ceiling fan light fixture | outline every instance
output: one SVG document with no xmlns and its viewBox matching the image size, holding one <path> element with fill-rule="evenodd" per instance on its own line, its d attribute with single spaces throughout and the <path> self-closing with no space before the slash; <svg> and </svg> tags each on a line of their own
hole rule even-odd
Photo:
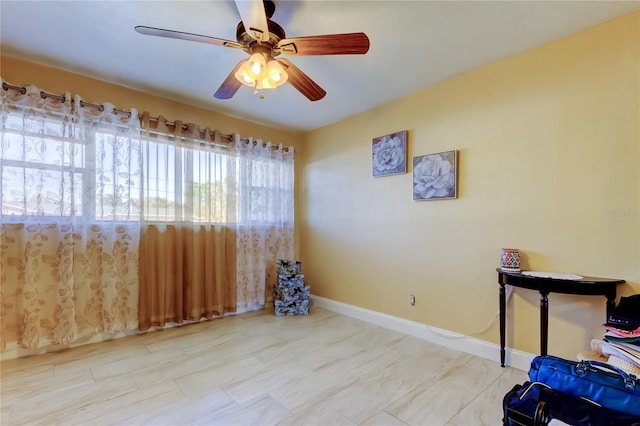
<svg viewBox="0 0 640 426">
<path fill-rule="evenodd" d="M 255 80 L 258 80 L 264 78 L 267 72 L 267 65 L 265 57 L 262 53 L 253 53 L 244 66 L 245 70 L 248 74 L 251 77 Z"/>
<path fill-rule="evenodd" d="M 247 72 L 248 66 L 247 64 L 248 60 L 242 60 L 237 72 L 234 75 L 237 80 L 241 83 L 247 86 L 251 87 L 255 87 L 256 79 L 254 78 Z"/>
<path fill-rule="evenodd" d="M 271 85 L 278 87 L 283 84 L 288 80 L 288 75 L 280 63 L 273 59 L 268 62 L 267 67 L 268 80 Z"/>
<path fill-rule="evenodd" d="M 257 90 L 268 89 L 273 89 L 276 87 L 272 85 L 268 78 L 265 78 L 257 82 L 259 83 L 256 85 Z"/>
<path fill-rule="evenodd" d="M 277 61 L 271 58 L 263 68 L 262 77 L 255 77 L 254 68 L 252 70 L 251 59 L 245 60 L 241 62 L 237 72 L 234 75 L 239 82 L 247 86 L 255 88 L 258 90 L 267 89 L 273 89 L 278 87 L 287 82 L 288 76 L 283 66 Z"/>
<path fill-rule="evenodd" d="M 244 74 L 242 76 L 242 82 L 247 85 L 250 86 L 254 86 L 255 80 L 252 80 L 248 75 Z"/>
</svg>

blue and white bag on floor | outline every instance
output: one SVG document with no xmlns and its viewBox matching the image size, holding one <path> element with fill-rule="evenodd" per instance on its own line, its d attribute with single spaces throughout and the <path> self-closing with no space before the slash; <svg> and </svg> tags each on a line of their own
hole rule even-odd
<svg viewBox="0 0 640 426">
<path fill-rule="evenodd" d="M 597 361 L 572 361 L 548 355 L 534 357 L 529 372 L 530 381 L 543 383 L 556 390 L 580 397 L 586 398 L 610 409 L 640 417 L 640 381 L 637 377 L 609 364 Z"/>
</svg>

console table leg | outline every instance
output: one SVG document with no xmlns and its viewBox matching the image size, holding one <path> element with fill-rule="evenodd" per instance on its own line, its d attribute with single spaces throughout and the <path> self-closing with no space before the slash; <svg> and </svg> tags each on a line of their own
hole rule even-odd
<svg viewBox="0 0 640 426">
<path fill-rule="evenodd" d="M 540 292 L 540 335 L 541 355 L 547 355 L 548 343 L 548 293 Z"/>
<path fill-rule="evenodd" d="M 499 300 L 500 322 L 500 357 L 501 367 L 505 367 L 505 339 L 506 311 L 506 304 L 505 285 L 501 283 L 499 291 Z"/>
</svg>

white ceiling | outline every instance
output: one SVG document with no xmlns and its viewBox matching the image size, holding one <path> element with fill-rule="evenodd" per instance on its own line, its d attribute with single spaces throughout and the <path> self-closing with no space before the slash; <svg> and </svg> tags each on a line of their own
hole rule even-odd
<svg viewBox="0 0 640 426">
<path fill-rule="evenodd" d="M 234 3 L 229 0 L 207 1 L 23 1 L 1 0 L 0 7 L 2 53 L 74 72 L 211 110 L 289 130 L 308 130 L 317 128 L 404 96 L 463 72 L 596 25 L 640 8 L 640 1 L 360 1 L 276 0 L 276 11 L 272 19 L 284 28 L 288 37 L 363 31 L 370 37 L 371 47 L 366 55 L 295 57 L 288 58 L 328 92 L 324 99 L 312 103 L 289 85 L 265 92 L 266 98 L 261 100 L 247 87 L 242 86 L 231 100 L 214 100 L 213 94 L 236 64 L 247 56 L 243 51 L 206 44 L 141 35 L 133 30 L 136 25 L 158 27 L 234 40 L 236 26 L 240 19 Z M 103 103 L 109 99 L 87 99 Z M 136 105 L 117 105 L 126 109 Z"/>
</svg>

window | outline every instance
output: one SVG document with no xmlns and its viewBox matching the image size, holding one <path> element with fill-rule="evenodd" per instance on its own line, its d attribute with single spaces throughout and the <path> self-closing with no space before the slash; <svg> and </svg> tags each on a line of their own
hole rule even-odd
<svg viewBox="0 0 640 426">
<path fill-rule="evenodd" d="M 250 223 L 265 225 L 293 224 L 293 154 L 258 143 L 215 144 L 181 135 L 139 130 L 137 126 L 126 126 L 89 115 L 59 114 L 31 109 L 3 110 L 3 130 L 1 134 L 0 168 L 2 209 L 0 215 L 2 222 L 22 222 L 36 220 L 40 222 L 70 221 L 77 217 L 85 221 L 133 221 L 170 222 L 183 221 L 201 223 Z"/>
<path fill-rule="evenodd" d="M 210 223 L 217 222 L 227 222 L 229 217 L 228 209 L 233 207 L 228 201 L 231 166 L 235 159 L 229 152 L 226 146 L 218 146 L 189 139 L 168 137 L 164 135 L 145 138 L 143 143 L 144 205 L 144 219 L 148 221 L 182 221 Z"/>
<path fill-rule="evenodd" d="M 109 132 L 93 128 L 88 131 L 79 127 L 74 127 L 66 117 L 58 125 L 48 118 L 41 125 L 25 126 L 25 130 L 20 130 L 25 117 L 17 115 L 8 115 L 1 137 L 0 166 L 2 178 L 2 221 L 7 222 L 17 222 L 36 217 L 42 221 L 68 219 L 79 216 L 87 220 L 139 220 L 141 187 L 140 172 L 140 153 L 130 136 L 113 131 Z"/>
<path fill-rule="evenodd" d="M 70 136 L 69 127 L 65 121 L 61 124 L 45 121 L 42 126 L 27 126 L 22 131 L 23 119 L 20 115 L 9 115 L 5 123 L 4 131 L 1 136 L 0 165 L 2 180 L 2 220 L 19 220 L 29 216 L 42 216 L 55 217 L 82 216 L 85 200 L 82 192 L 83 184 L 87 178 L 87 171 L 85 164 L 86 146 L 82 143 L 76 143 Z"/>
<path fill-rule="evenodd" d="M 279 159 L 269 158 L 248 159 L 249 165 L 245 168 L 249 185 L 247 185 L 248 192 L 247 197 L 251 202 L 246 202 L 251 208 L 240 210 L 246 213 L 241 217 L 241 221 L 248 221 L 266 224 L 277 224 L 281 222 L 283 217 L 289 217 L 284 211 L 289 209 L 293 212 L 293 163 L 289 164 Z"/>
</svg>

